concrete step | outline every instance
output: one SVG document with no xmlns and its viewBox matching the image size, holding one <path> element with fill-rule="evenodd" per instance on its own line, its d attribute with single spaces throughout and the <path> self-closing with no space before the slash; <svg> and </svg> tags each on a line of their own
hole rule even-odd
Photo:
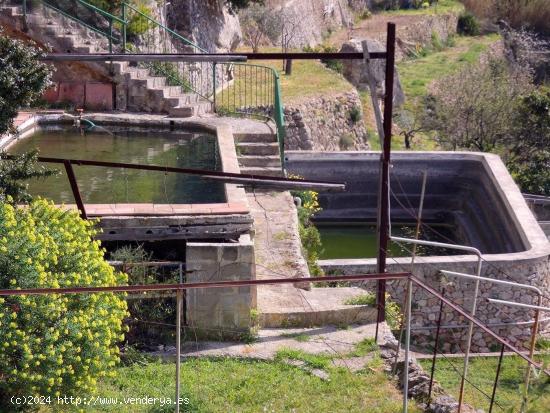
<svg viewBox="0 0 550 413">
<path fill-rule="evenodd" d="M 151 88 L 152 91 L 166 98 L 177 97 L 181 96 L 183 94 L 183 90 L 181 86 L 168 86 L 166 85 L 159 88 Z"/>
<path fill-rule="evenodd" d="M 166 78 L 161 76 L 150 76 L 146 79 L 147 87 L 152 89 L 157 88 L 161 88 L 165 86 L 166 84 Z"/>
<path fill-rule="evenodd" d="M 238 157 L 238 161 L 240 165 L 247 167 L 280 167 L 280 157 L 271 155 L 271 156 L 244 155 L 243 155 Z"/>
<path fill-rule="evenodd" d="M 277 138 L 275 134 L 267 133 L 237 133 L 233 135 L 237 142 L 247 142 L 252 143 L 265 142 L 269 143 L 273 142 L 277 142 Z"/>
<path fill-rule="evenodd" d="M 129 66 L 123 71 L 128 74 L 130 75 L 131 79 L 147 79 L 150 75 L 149 71 L 148 69 L 136 67 Z"/>
<path fill-rule="evenodd" d="M 374 306 L 360 305 L 346 305 L 346 301 L 354 297 L 365 294 L 365 290 L 357 287 L 337 287 L 335 288 L 313 288 L 309 291 L 296 289 L 293 300 L 288 299 L 292 297 L 285 297 L 286 306 L 281 306 L 276 302 L 261 302 L 259 307 L 260 315 L 260 326 L 264 328 L 295 327 L 307 327 L 333 325 L 340 326 L 346 326 L 354 324 L 364 324 L 376 322 L 377 311 Z"/>
<path fill-rule="evenodd" d="M 275 156 L 279 156 L 279 148 L 278 143 L 274 142 L 273 143 L 253 142 L 237 142 L 237 148 L 238 152 L 242 155 L 246 155 L 267 156 L 271 155 Z"/>
<path fill-rule="evenodd" d="M 282 171 L 281 167 L 245 167 L 241 166 L 239 171 L 243 174 L 246 174 L 262 176 L 266 176 L 283 177 L 284 175 Z"/>
<path fill-rule="evenodd" d="M 178 106 L 189 105 L 194 105 L 200 103 L 206 103 L 210 104 L 210 102 L 205 101 L 202 97 L 197 94 L 193 93 L 184 93 L 179 96 L 178 95 L 179 102 Z"/>
<path fill-rule="evenodd" d="M 10 6 L 2 5 L 0 8 L 0 14 L 1 14 L 8 17 L 18 17 L 23 16 L 22 8 L 18 6 Z"/>
<path fill-rule="evenodd" d="M 189 117 L 203 115 L 211 112 L 212 108 L 212 104 L 207 101 L 203 101 L 205 102 L 198 103 L 191 105 L 184 105 L 172 107 L 169 111 L 169 117 Z"/>
</svg>

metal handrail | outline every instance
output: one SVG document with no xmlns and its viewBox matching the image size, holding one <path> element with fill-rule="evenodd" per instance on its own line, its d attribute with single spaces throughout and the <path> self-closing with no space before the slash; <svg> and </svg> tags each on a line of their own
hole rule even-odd
<svg viewBox="0 0 550 413">
<path fill-rule="evenodd" d="M 260 75 L 263 80 L 263 88 L 267 92 L 267 96 L 263 101 L 261 98 L 258 106 L 258 98 L 256 98 L 256 105 L 253 105 L 254 97 L 252 97 L 251 107 L 255 106 L 259 109 L 266 106 L 273 106 L 273 115 L 271 116 L 265 114 L 252 112 L 248 110 L 249 106 L 247 104 L 247 87 L 245 83 L 244 88 L 245 92 L 244 103 L 239 101 L 238 105 L 234 96 L 233 107 L 234 112 L 229 111 L 238 115 L 257 117 L 270 120 L 274 122 L 276 127 L 277 142 L 279 147 L 279 154 L 282 168 L 284 173 L 285 157 L 285 134 L 284 109 L 283 107 L 279 73 L 273 68 L 265 65 L 231 62 L 232 67 L 245 67 L 245 72 L 244 81 L 247 82 L 247 75 L 246 68 L 254 68 L 263 70 L 270 73 L 269 80 L 266 76 Z M 216 112 L 220 109 L 227 109 L 223 107 L 224 100 L 222 95 L 222 103 L 216 97 L 216 90 L 217 84 L 215 80 L 213 86 L 213 97 L 214 109 Z M 216 62 L 214 65 L 214 80 L 216 79 Z M 245 111 L 239 111 L 237 107 L 244 107 Z M 232 93 L 236 94 L 237 91 L 235 87 Z M 259 79 L 256 74 L 256 81 Z M 257 82 L 256 89 L 259 89 Z M 231 98 L 226 99 L 230 102 Z M 234 82 L 238 79 L 233 79 Z"/>
<path fill-rule="evenodd" d="M 275 122 L 277 126 L 277 138 L 279 145 L 281 164 L 283 171 L 285 171 L 285 158 L 284 151 L 286 132 L 285 134 L 284 116 L 279 75 L 275 69 L 272 69 L 274 78 L 274 112 Z"/>
<path fill-rule="evenodd" d="M 44 6 L 75 22 L 91 31 L 104 37 L 108 40 L 109 46 L 109 53 L 112 53 L 112 49 L 113 41 L 117 40 L 115 36 L 113 36 L 113 24 L 114 22 L 122 24 L 124 28 L 127 23 L 126 21 L 115 16 L 83 0 L 73 0 L 77 3 L 95 12 L 108 19 L 109 23 L 109 32 L 106 32 L 86 22 L 78 17 L 63 10 L 46 0 L 39 0 Z M 23 0 L 22 4 L 23 14 L 26 21 L 28 9 L 28 0 Z"/>
<path fill-rule="evenodd" d="M 122 24 L 127 24 L 127 22 L 120 18 L 102 9 L 101 9 L 94 5 L 83 0 L 74 0 L 81 4 L 89 8 L 110 19 Z"/>
<path fill-rule="evenodd" d="M 108 167 L 154 171 L 168 173 L 176 173 L 199 176 L 200 178 L 220 181 L 226 183 L 232 183 L 253 186 L 283 189 L 310 189 L 330 191 L 341 191 L 345 190 L 345 184 L 343 183 L 310 180 L 306 181 L 283 177 L 265 176 L 227 172 L 165 166 L 88 160 L 45 157 L 38 157 L 36 161 L 46 163 L 63 164 L 68 178 L 71 189 L 82 218 L 87 219 L 86 209 L 80 193 L 73 165 L 82 166 L 87 166 Z M 15 155 L 0 153 L 0 160 L 3 159 L 11 160 L 15 159 Z"/>
</svg>

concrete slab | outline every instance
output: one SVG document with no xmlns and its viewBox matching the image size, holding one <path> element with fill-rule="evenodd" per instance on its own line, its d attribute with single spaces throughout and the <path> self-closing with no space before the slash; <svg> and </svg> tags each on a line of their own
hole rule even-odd
<svg viewBox="0 0 550 413">
<path fill-rule="evenodd" d="M 265 327 L 296 326 L 308 326 L 332 324 L 343 325 L 361 322 L 369 322 L 375 320 L 375 309 L 367 306 L 350 306 L 343 303 L 348 299 L 364 293 L 360 288 L 312 288 L 308 292 L 309 284 L 301 285 L 284 284 L 271 286 L 267 285 L 257 287 L 258 309 L 260 316 L 260 324 Z M 254 238 L 256 258 L 256 279 L 279 278 L 309 277 L 309 271 L 301 250 L 301 244 L 298 233 L 298 225 L 296 208 L 289 192 L 257 192 L 248 194 L 248 199 L 254 222 Z"/>
<path fill-rule="evenodd" d="M 362 325 L 352 325 L 345 329 L 339 329 L 333 326 L 326 326 L 315 328 L 283 328 L 263 329 L 259 331 L 255 342 L 247 344 L 240 342 L 194 341 L 187 341 L 182 344 L 182 357 L 234 357 L 264 359 L 273 359 L 278 351 L 284 349 L 300 350 L 312 354 L 321 354 L 340 355 L 345 360 L 337 363 L 350 367 L 350 363 L 347 360 L 360 359 L 355 357 L 351 358 L 347 357 L 357 344 L 365 339 L 374 338 L 376 326 L 375 322 Z M 164 357 L 175 357 L 175 349 L 171 348 L 166 351 L 152 353 Z M 386 324 L 382 322 L 380 338 L 390 331 Z M 191 329 L 188 336 L 194 336 Z M 361 361 L 355 360 L 356 365 Z"/>
</svg>

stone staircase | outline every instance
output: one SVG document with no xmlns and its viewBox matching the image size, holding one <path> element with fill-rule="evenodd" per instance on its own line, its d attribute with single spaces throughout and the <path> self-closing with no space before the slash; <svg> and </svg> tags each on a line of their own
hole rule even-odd
<svg viewBox="0 0 550 413">
<path fill-rule="evenodd" d="M 279 147 L 276 135 L 272 133 L 236 133 L 235 138 L 239 165 L 242 174 L 248 174 L 261 175 L 268 176 L 283 176 L 281 165 Z"/>
<path fill-rule="evenodd" d="M 153 74 L 149 69 L 135 66 L 126 62 L 117 62 L 109 63 L 105 62 L 104 69 L 112 78 L 117 85 L 117 94 L 116 109 L 140 112 L 167 113 L 174 117 L 187 117 L 201 115 L 212 111 L 212 103 L 195 93 L 186 93 L 181 86 L 171 86 L 165 77 Z M 0 3 L 0 25 L 16 32 L 22 32 L 40 45 L 49 46 L 56 52 L 85 54 L 94 53 L 108 53 L 108 41 L 99 34 L 72 20 L 46 7 L 33 7 L 31 11 L 27 13 L 27 22 L 25 26 L 22 6 Z"/>
</svg>

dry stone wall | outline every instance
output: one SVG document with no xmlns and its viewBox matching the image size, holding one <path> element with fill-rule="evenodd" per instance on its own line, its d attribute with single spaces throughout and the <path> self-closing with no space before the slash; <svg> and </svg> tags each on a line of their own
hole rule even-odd
<svg viewBox="0 0 550 413">
<path fill-rule="evenodd" d="M 481 283 L 478 298 L 477 317 L 493 331 L 506 339 L 513 345 L 521 349 L 527 349 L 531 335 L 534 312 L 516 307 L 490 304 L 486 299 L 491 298 L 536 304 L 538 299 L 533 291 L 487 283 Z M 438 271 L 442 269 L 470 274 L 475 274 L 475 259 L 470 262 L 441 263 L 429 262 L 430 259 L 417 258 L 414 268 L 413 274 L 438 291 L 445 287 L 445 296 L 468 312 L 471 310 L 474 282 L 452 278 L 444 279 Z M 483 264 L 482 276 L 538 286 L 547 297 L 550 293 L 550 262 L 547 256 L 543 258 L 513 262 L 494 262 Z M 412 325 L 413 343 L 418 346 L 425 346 L 431 348 L 433 344 L 440 303 L 437 298 L 419 288 L 414 287 L 413 292 Z M 443 311 L 441 338 L 443 352 L 461 352 L 465 350 L 468 322 L 455 311 L 446 306 Z M 365 265 L 321 265 L 326 272 L 352 274 L 376 272 L 375 260 L 364 260 Z M 498 343 L 488 334 L 476 327 L 473 335 L 472 350 L 477 352 L 499 351 Z M 390 281 L 387 287 L 389 293 L 400 305 L 404 305 L 406 293 L 406 281 Z M 410 266 L 388 262 L 388 272 L 408 271 Z M 540 326 L 540 334 L 550 337 L 550 322 L 542 315 L 543 321 Z M 374 282 L 361 283 L 365 289 L 376 291 Z M 543 305 L 550 306 L 550 300 L 544 298 Z"/>
<path fill-rule="evenodd" d="M 361 100 L 356 90 L 330 96 L 317 96 L 309 98 L 298 104 L 291 104 L 286 106 L 284 111 L 286 131 L 285 148 L 291 150 L 337 151 L 342 150 L 363 150 L 368 149 L 367 132 L 363 119 Z"/>
</svg>

